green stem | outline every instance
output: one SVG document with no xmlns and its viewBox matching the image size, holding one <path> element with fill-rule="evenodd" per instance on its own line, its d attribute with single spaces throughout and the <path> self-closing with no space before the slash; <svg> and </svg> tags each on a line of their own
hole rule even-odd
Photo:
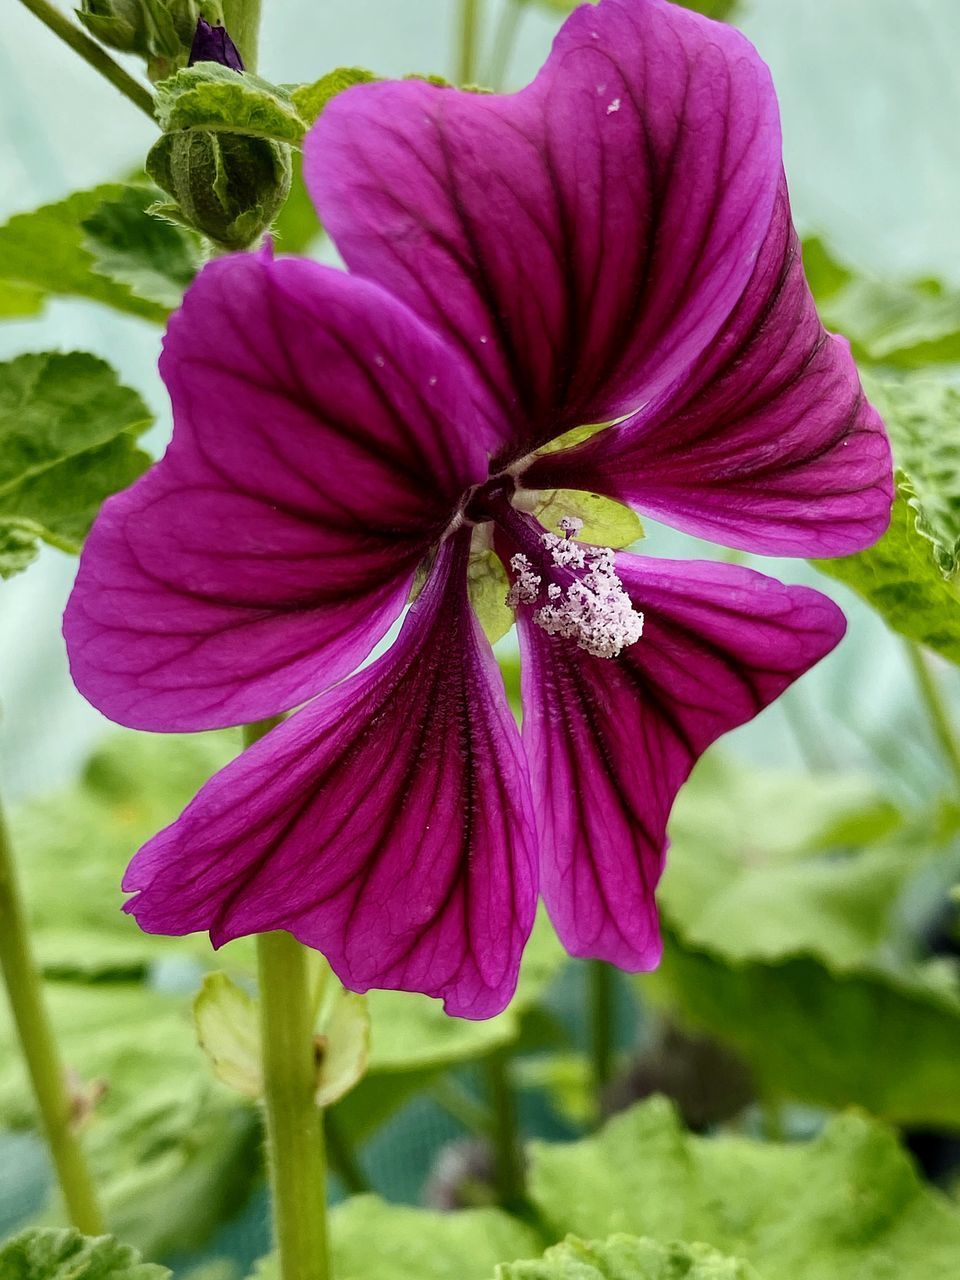
<svg viewBox="0 0 960 1280">
<path fill-rule="evenodd" d="M 25 909 L 15 875 L 12 849 L 4 817 L 0 810 L 0 963 L 18 1036 L 30 1076 L 36 1103 L 70 1221 L 83 1233 L 94 1236 L 104 1234 L 105 1226 L 94 1184 L 73 1125 L 73 1109 L 60 1056 L 44 1004 L 41 978 L 30 950 Z"/>
<path fill-rule="evenodd" d="M 324 1114 L 326 1141 L 332 1167 L 350 1194 L 363 1194 L 372 1191 L 371 1185 L 360 1165 L 353 1147 L 343 1129 L 335 1110 L 327 1110 Z"/>
<path fill-rule="evenodd" d="M 239 50 L 247 70 L 256 71 L 259 49 L 259 33 L 261 14 L 261 0 L 224 0 L 224 25 Z"/>
<path fill-rule="evenodd" d="M 946 761 L 956 780 L 960 784 L 960 743 L 932 671 L 920 646 L 908 641 L 905 648 L 927 711 L 931 727 L 943 752 Z"/>
<path fill-rule="evenodd" d="M 94 40 L 63 13 L 47 0 L 21 0 L 22 4 L 62 40 L 111 83 L 155 123 L 153 95 L 146 88 L 131 76 Z"/>
<path fill-rule="evenodd" d="M 434 1101 L 452 1118 L 466 1130 L 476 1136 L 489 1139 L 495 1130 L 492 1111 L 477 1101 L 455 1082 L 445 1075 L 434 1081 L 430 1087 L 429 1092 Z"/>
<path fill-rule="evenodd" d="M 614 1050 L 613 1045 L 615 988 L 613 969 L 604 961 L 592 960 L 588 962 L 590 1025 L 590 1043 L 595 1097 L 599 1108 L 600 1096 L 611 1078 L 613 1071 Z"/>
<path fill-rule="evenodd" d="M 502 91 L 505 83 L 524 5 L 524 0 L 505 0 L 495 32 L 487 79 L 490 87 L 496 91 Z"/>
<path fill-rule="evenodd" d="M 476 59 L 480 18 L 480 10 L 481 0 L 460 0 L 460 14 L 457 71 L 456 75 L 457 83 L 461 85 L 474 83 L 476 72 Z"/>
<path fill-rule="evenodd" d="M 258 935 L 257 941 L 267 1142 L 275 1238 L 281 1280 L 329 1280 L 326 1208 L 326 1170 L 322 1114 L 315 1102 L 316 1061 L 311 1016 L 307 953 L 300 943 L 284 931 Z"/>
<path fill-rule="evenodd" d="M 496 1187 L 500 1204 L 505 1208 L 516 1211 L 523 1208 L 525 1201 L 525 1183 L 522 1151 L 519 1138 L 519 1127 L 516 1100 L 509 1075 L 509 1058 L 505 1051 L 500 1050 L 489 1056 L 485 1064 L 493 1122 L 492 1138 L 494 1150 Z"/>
</svg>

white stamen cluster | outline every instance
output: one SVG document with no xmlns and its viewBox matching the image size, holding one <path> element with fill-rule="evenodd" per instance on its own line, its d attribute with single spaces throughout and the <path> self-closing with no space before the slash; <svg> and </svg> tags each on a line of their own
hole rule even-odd
<svg viewBox="0 0 960 1280">
<path fill-rule="evenodd" d="M 606 548 L 582 548 L 586 572 L 564 590 L 548 588 L 549 603 L 540 607 L 534 614 L 534 621 L 549 634 L 575 640 L 579 648 L 594 656 L 613 658 L 642 637 L 645 616 L 635 609 L 615 570 L 614 552 Z M 565 549 L 547 542 L 553 535 L 546 534 L 543 539 L 557 565 L 569 564 Z"/>
<path fill-rule="evenodd" d="M 516 575 L 505 600 L 508 607 L 515 609 L 522 604 L 529 605 L 537 602 L 542 579 L 540 575 L 534 572 L 528 558 L 522 554 L 515 554 L 511 559 L 511 567 Z"/>
<path fill-rule="evenodd" d="M 549 634 L 574 640 L 580 648 L 594 656 L 613 658 L 642 637 L 645 616 L 635 609 L 616 572 L 614 552 L 607 548 L 585 546 L 573 540 L 582 527 L 581 520 L 565 517 L 559 524 L 562 536 L 545 532 L 541 539 L 555 567 L 579 572 L 579 576 L 565 588 L 551 581 L 546 588 L 547 603 L 542 604 L 533 615 L 534 621 Z M 510 559 L 515 579 L 505 602 L 511 607 L 536 604 L 540 598 L 542 579 L 525 555 L 517 554 Z"/>
</svg>

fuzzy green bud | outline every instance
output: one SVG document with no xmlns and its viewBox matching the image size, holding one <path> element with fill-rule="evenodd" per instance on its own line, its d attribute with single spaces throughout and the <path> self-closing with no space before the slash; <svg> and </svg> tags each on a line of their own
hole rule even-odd
<svg viewBox="0 0 960 1280">
<path fill-rule="evenodd" d="M 157 210 L 197 230 L 225 250 L 241 250 L 250 247 L 271 224 L 288 197 L 291 180 L 290 148 L 281 142 L 237 134 L 192 128 L 164 134 L 147 155 L 146 168 L 152 179 L 171 196 L 176 206 Z"/>
<path fill-rule="evenodd" d="M 161 79 L 187 64 L 199 19 L 218 24 L 223 22 L 221 0 L 82 0 L 76 16 L 92 35 L 103 44 L 124 53 L 136 54 L 146 61 L 150 78 L 154 80 Z"/>
</svg>

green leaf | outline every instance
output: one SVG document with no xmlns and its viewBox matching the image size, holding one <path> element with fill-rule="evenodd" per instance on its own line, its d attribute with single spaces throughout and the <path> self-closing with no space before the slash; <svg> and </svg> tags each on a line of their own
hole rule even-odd
<svg viewBox="0 0 960 1280">
<path fill-rule="evenodd" d="M 602 1241 L 587 1243 L 572 1236 L 547 1251 L 542 1259 L 503 1265 L 497 1268 L 496 1280 L 757 1280 L 756 1273 L 748 1264 L 722 1255 L 705 1245 L 661 1242 L 619 1234 Z"/>
<path fill-rule="evenodd" d="M 82 353 L 58 354 L 27 354 L 0 365 L 0 576 L 7 577 L 23 568 L 33 557 L 38 539 L 70 552 L 77 552 L 105 497 L 133 482 L 151 461 L 136 445 L 136 437 L 150 425 L 151 415 L 136 392 L 121 385 L 111 367 L 96 357 Z"/>
<path fill-rule="evenodd" d="M 890 435 L 897 464 L 907 473 L 913 494 L 910 503 L 916 515 L 916 531 L 930 541 L 934 558 L 945 577 L 956 577 L 960 563 L 960 387 L 946 381 L 919 376 L 895 381 L 872 376 L 865 379 L 867 392 L 883 417 Z"/>
<path fill-rule="evenodd" d="M 167 1268 L 142 1262 L 137 1251 L 111 1237 L 90 1238 L 82 1236 L 76 1229 L 36 1229 L 27 1231 L 0 1245 L 0 1280 L 164 1280 L 172 1274 Z"/>
<path fill-rule="evenodd" d="M 83 220 L 82 225 L 87 234 L 84 246 L 93 257 L 95 272 L 129 288 L 132 294 L 169 311 L 179 306 L 185 289 L 191 283 L 202 262 L 202 248 L 200 238 L 185 229 L 148 212 L 159 194 L 147 188 L 130 186 L 123 188 L 120 198 L 104 201 L 91 216 Z"/>
<path fill-rule="evenodd" d="M 502 562 L 492 550 L 471 552 L 468 569 L 468 589 L 470 602 L 490 643 L 494 644 L 508 632 L 514 623 L 514 613 L 505 603 L 509 588 L 509 582 Z"/>
<path fill-rule="evenodd" d="M 820 571 L 850 587 L 880 614 L 893 630 L 908 638 L 924 644 L 954 662 L 960 664 L 960 598 L 955 580 L 945 578 L 937 561 L 929 535 L 918 527 L 931 528 L 928 519 L 917 511 L 918 499 L 909 477 L 900 471 L 897 477 L 897 490 L 889 529 L 873 547 L 851 556 L 812 562 Z"/>
<path fill-rule="evenodd" d="M 626 547 L 645 536 L 640 519 L 631 509 L 614 500 L 584 491 L 574 490 L 547 491 L 532 512 L 547 530 L 555 531 L 563 517 L 572 517 L 584 523 L 576 535 L 577 541 L 618 549 Z"/>
<path fill-rule="evenodd" d="M 72 194 L 63 200 L 13 217 L 0 228 L 0 314 L 23 314 L 2 309 L 5 297 L 9 306 L 36 310 L 45 295 L 77 296 L 106 304 L 120 311 L 164 323 L 171 308 L 152 297 L 141 297 L 125 282 L 97 271 L 97 254 L 103 254 L 103 242 L 97 243 L 85 225 L 91 219 L 97 220 L 105 204 L 121 204 L 126 212 L 128 231 L 135 204 L 153 197 L 149 189 L 121 184 L 106 184 Z M 144 225 L 155 221 L 144 211 Z M 148 240 L 156 234 L 151 230 L 142 233 Z"/>
<path fill-rule="evenodd" d="M 20 285 L 0 279 L 0 319 L 10 319 L 34 316 L 42 310 L 45 293 L 28 285 Z"/>
<path fill-rule="evenodd" d="M 925 1185 L 887 1127 L 856 1113 L 834 1119 L 816 1141 L 796 1144 L 762 1143 L 738 1136 L 699 1138 L 685 1132 L 671 1106 L 658 1098 L 611 1121 L 598 1135 L 570 1145 L 533 1144 L 529 1192 L 543 1215 L 558 1233 L 572 1231 L 583 1238 L 602 1238 L 616 1232 L 631 1232 L 667 1243 L 676 1239 L 697 1240 L 752 1265 L 767 1280 L 954 1280 L 960 1248 L 960 1207 Z"/>
<path fill-rule="evenodd" d="M 165 133 L 187 130 L 236 133 L 251 137 L 299 145 L 306 127 L 288 93 L 251 73 L 240 73 L 215 63 L 203 62 L 181 70 L 156 86 L 156 115 Z"/>
<path fill-rule="evenodd" d="M 217 1078 L 229 1088 L 251 1099 L 259 1098 L 263 1091 L 261 1043 L 258 1008 L 255 999 L 221 970 L 206 975 L 192 1006 L 199 1045 L 206 1055 Z"/>
<path fill-rule="evenodd" d="M 353 1198 L 334 1209 L 331 1215 L 332 1271 L 338 1280 L 451 1280 L 488 1280 L 498 1262 L 535 1253 L 542 1247 L 532 1230 L 498 1209 L 481 1209 L 442 1213 L 389 1204 L 372 1195 Z M 272 1259 L 257 1270 L 258 1280 L 278 1274 Z"/>
<path fill-rule="evenodd" d="M 358 84 L 374 82 L 379 78 L 368 70 L 355 67 L 342 67 L 333 70 L 311 84 L 305 84 L 290 87 L 290 95 L 301 119 L 307 128 L 315 122 L 330 100 L 343 91 Z"/>
</svg>

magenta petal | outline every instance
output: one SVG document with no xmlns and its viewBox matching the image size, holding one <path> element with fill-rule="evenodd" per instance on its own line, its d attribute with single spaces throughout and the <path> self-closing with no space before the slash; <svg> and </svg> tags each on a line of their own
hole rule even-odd
<svg viewBox="0 0 960 1280">
<path fill-rule="evenodd" d="M 174 402 L 175 436 L 165 456 L 139 483 L 106 504 L 87 542 L 64 624 L 73 675 L 79 690 L 108 716 L 134 728 L 192 731 L 258 719 L 303 701 L 357 666 L 401 613 L 417 563 L 447 525 L 465 488 L 487 475 L 487 456 L 472 385 L 442 343 L 404 306 L 376 286 L 309 262 L 250 256 L 225 258 L 206 267 L 171 323 L 160 367 Z"/>
<path fill-rule="evenodd" d="M 780 138 L 777 108 L 767 69 L 741 34 L 662 0 L 606 0 L 579 8 L 564 25 L 537 80 L 516 96 L 476 95 L 410 81 L 353 88 L 330 103 L 305 142 L 305 174 L 322 219 L 351 269 L 381 281 L 447 336 L 485 378 L 514 434 L 504 451 L 513 453 L 577 425 L 630 413 L 679 379 L 716 333 L 745 287 L 769 224 L 779 178 Z"/>
<path fill-rule="evenodd" d="M 495 660 L 466 600 L 466 540 L 445 544 L 427 586 L 408 615 L 398 641 L 383 658 L 298 712 L 211 780 L 178 820 L 137 853 L 124 884 L 138 894 L 128 905 L 146 931 L 179 934 L 208 928 L 215 943 L 263 930 L 285 929 L 324 953 L 343 982 L 355 990 L 387 986 L 444 997 L 447 1012 L 470 1018 L 490 1017 L 505 1007 L 514 991 L 522 949 L 533 924 L 537 892 L 536 845 L 526 763 Z"/>
<path fill-rule="evenodd" d="M 529 759 L 541 845 L 541 890 L 562 942 L 572 954 L 605 959 L 630 971 L 655 967 L 661 948 L 654 891 L 665 861 L 667 820 L 676 794 L 700 754 L 722 734 L 752 718 L 838 643 L 846 626 L 841 612 L 831 600 L 808 588 L 785 585 L 746 568 L 718 563 L 669 561 L 619 555 L 616 567 L 635 604 L 645 615 L 644 637 L 616 659 L 592 658 L 566 640 L 550 637 L 527 617 L 521 620 L 524 719 L 523 736 Z"/>
<path fill-rule="evenodd" d="M 882 423 L 865 398 L 847 342 L 824 332 L 807 285 L 784 186 L 781 190 L 772 228 L 745 294 L 709 352 L 702 357 L 684 388 L 656 407 L 599 434 L 577 449 L 545 456 L 523 478 L 530 487 L 578 487 L 610 494 L 684 531 L 754 552 L 818 557 L 848 554 L 872 544 L 888 526 L 893 488 L 890 449 Z"/>
</svg>

